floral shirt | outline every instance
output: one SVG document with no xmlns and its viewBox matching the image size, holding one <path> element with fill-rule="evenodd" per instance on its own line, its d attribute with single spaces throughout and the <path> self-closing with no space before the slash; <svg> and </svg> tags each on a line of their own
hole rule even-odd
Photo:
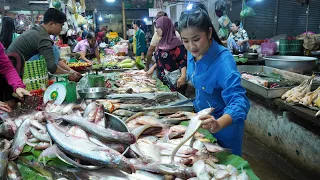
<svg viewBox="0 0 320 180">
<path fill-rule="evenodd" d="M 165 51 L 158 49 L 155 56 L 158 70 L 158 78 L 166 84 L 167 84 L 172 91 L 176 91 L 177 90 L 173 87 L 170 87 L 166 80 L 165 76 L 165 72 L 164 69 L 170 72 L 171 72 L 178 69 L 182 69 L 182 68 L 187 66 L 187 51 L 183 45 L 180 45 L 173 49 L 168 51 Z"/>
<path fill-rule="evenodd" d="M 246 30 L 240 28 L 237 33 L 235 33 L 231 32 L 229 36 L 229 38 L 233 38 L 236 42 L 241 41 L 239 40 L 249 39 Z"/>
</svg>

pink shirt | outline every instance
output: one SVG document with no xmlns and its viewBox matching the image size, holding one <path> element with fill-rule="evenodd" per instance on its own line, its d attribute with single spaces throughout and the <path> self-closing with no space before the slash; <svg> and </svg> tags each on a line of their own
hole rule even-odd
<svg viewBox="0 0 320 180">
<path fill-rule="evenodd" d="M 4 47 L 1 42 L 0 45 L 0 74 L 4 75 L 4 76 L 8 83 L 10 85 L 14 88 L 14 92 L 15 92 L 17 88 L 25 88 L 25 86 L 22 81 L 19 75 L 14 67 L 8 57 L 5 53 L 4 51 Z"/>
<path fill-rule="evenodd" d="M 82 40 L 79 42 L 77 44 L 73 50 L 73 52 L 85 52 L 86 54 L 93 55 L 95 53 L 95 49 L 98 47 L 98 43 L 96 42 L 95 46 L 92 48 L 91 48 L 87 39 L 83 40 Z"/>
</svg>

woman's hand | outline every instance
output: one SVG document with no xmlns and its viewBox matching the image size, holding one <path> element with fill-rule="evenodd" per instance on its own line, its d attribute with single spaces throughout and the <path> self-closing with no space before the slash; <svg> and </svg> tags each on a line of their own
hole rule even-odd
<svg viewBox="0 0 320 180">
<path fill-rule="evenodd" d="M 223 128 L 219 122 L 219 121 L 215 119 L 212 115 L 204 115 L 199 117 L 199 121 L 200 120 L 204 121 L 202 123 L 202 128 L 209 130 L 211 133 L 215 133 L 219 131 Z"/>
<path fill-rule="evenodd" d="M 185 86 L 186 81 L 186 77 L 182 75 L 177 81 L 177 88 L 179 88 L 183 86 L 184 84 Z"/>
<path fill-rule="evenodd" d="M 243 43 L 244 42 L 240 40 L 237 42 L 238 46 L 241 46 Z"/>
<path fill-rule="evenodd" d="M 16 90 L 16 94 L 21 98 L 23 98 L 25 96 L 31 96 L 31 93 L 25 89 L 23 88 L 17 88 Z"/>
<path fill-rule="evenodd" d="M 2 110 L 6 112 L 11 112 L 12 110 L 7 103 L 5 103 L 1 101 L 0 102 L 0 110 Z"/>
<path fill-rule="evenodd" d="M 154 68 L 150 68 L 146 73 L 146 76 L 149 78 L 151 78 L 154 72 Z"/>
</svg>

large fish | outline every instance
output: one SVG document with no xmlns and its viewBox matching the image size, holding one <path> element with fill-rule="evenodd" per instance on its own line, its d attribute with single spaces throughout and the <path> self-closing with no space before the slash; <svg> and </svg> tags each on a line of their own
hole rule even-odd
<svg viewBox="0 0 320 180">
<path fill-rule="evenodd" d="M 173 151 L 171 157 L 171 161 L 174 162 L 174 157 L 176 153 L 177 153 L 181 146 L 182 146 L 191 138 L 192 138 L 197 131 L 201 126 L 203 121 L 199 120 L 199 117 L 203 115 L 207 115 L 212 113 L 214 109 L 212 108 L 207 108 L 198 112 L 196 116 L 192 117 L 189 123 L 188 127 L 184 136 L 180 143 Z"/>
<path fill-rule="evenodd" d="M 60 117 L 56 117 L 56 119 L 60 119 L 60 118 L 68 122 L 76 125 L 80 127 L 87 132 L 92 134 L 103 141 L 119 142 L 125 144 L 132 144 L 136 142 L 136 139 L 134 135 L 130 133 L 122 132 L 115 131 L 111 129 L 102 127 L 90 122 L 89 122 L 80 116 L 76 114 L 71 114 L 73 115 L 67 115 Z M 54 117 L 49 115 L 48 117 L 50 118 Z"/>
<path fill-rule="evenodd" d="M 66 136 L 66 134 L 53 124 L 47 124 L 47 128 L 50 135 L 53 141 L 57 144 L 60 149 L 66 153 L 78 158 L 89 162 L 95 165 L 97 165 L 117 168 L 131 174 L 135 172 L 133 165 L 123 156 L 118 152 L 110 148 L 106 147 L 101 147 L 93 143 L 87 139 L 82 139 L 71 136 Z"/>
<path fill-rule="evenodd" d="M 9 149 L 11 145 L 11 144 L 8 140 L 4 139 L 4 140 L 0 142 L 0 161 L 1 159 L 0 164 L 0 179 L 5 179 L 6 175 L 7 164 L 8 162 Z"/>
<path fill-rule="evenodd" d="M 18 129 L 14 137 L 13 144 L 12 142 L 12 147 L 9 154 L 9 158 L 13 160 L 17 158 L 19 156 L 27 142 L 28 138 L 26 134 L 29 129 L 30 125 L 30 120 L 29 118 L 25 120 Z"/>
</svg>

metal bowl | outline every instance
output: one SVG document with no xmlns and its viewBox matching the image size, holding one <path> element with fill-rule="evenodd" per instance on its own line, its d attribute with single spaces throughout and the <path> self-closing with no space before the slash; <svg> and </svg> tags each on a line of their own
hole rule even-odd
<svg viewBox="0 0 320 180">
<path fill-rule="evenodd" d="M 113 115 L 109 113 L 105 113 L 105 116 L 107 120 L 106 119 L 106 123 L 105 127 L 108 128 L 109 128 L 116 131 L 123 132 L 129 132 L 129 130 L 126 125 L 121 119 L 116 116 Z M 125 155 L 129 148 L 128 144 L 126 147 L 125 145 L 125 151 L 121 154 Z"/>
<path fill-rule="evenodd" d="M 302 74 L 307 73 L 313 70 L 316 66 L 317 62 L 317 58 L 301 56 L 266 56 L 268 57 L 264 57 L 266 67 L 267 66 L 272 67 L 288 71 Z"/>
<path fill-rule="evenodd" d="M 102 87 L 96 87 L 94 88 L 88 88 L 80 90 L 78 90 L 78 92 L 79 96 L 83 99 L 96 99 L 103 98 L 105 97 L 107 93 L 107 89 Z"/>
<path fill-rule="evenodd" d="M 245 53 L 244 56 L 245 57 L 249 59 L 257 59 L 258 57 L 258 53 L 254 53 L 248 52 L 250 53 Z"/>
</svg>

